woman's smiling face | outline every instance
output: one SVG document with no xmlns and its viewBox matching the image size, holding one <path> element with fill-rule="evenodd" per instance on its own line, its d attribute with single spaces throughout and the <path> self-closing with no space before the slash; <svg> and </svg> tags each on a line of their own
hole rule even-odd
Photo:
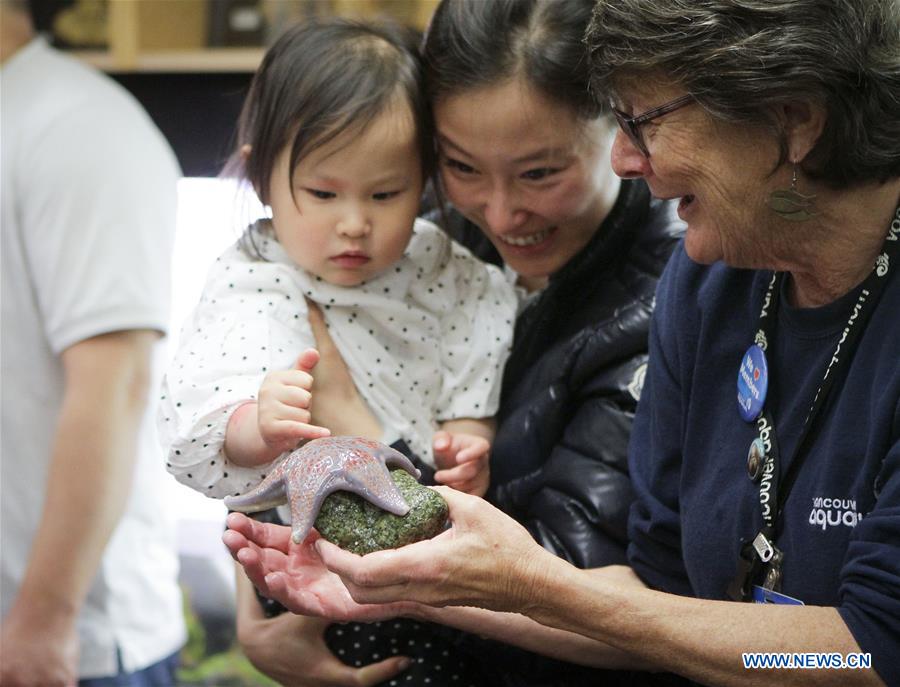
<svg viewBox="0 0 900 687">
<path fill-rule="evenodd" d="M 790 164 L 776 170 L 779 150 L 775 136 L 760 125 L 726 122 L 712 117 L 700 105 L 693 103 L 643 125 L 642 134 L 650 156 L 646 158 L 622 131 L 618 132 L 612 148 L 612 166 L 622 178 L 643 177 L 655 197 L 679 200 L 678 215 L 687 223 L 685 250 L 694 261 L 707 264 L 722 260 L 730 266 L 748 268 L 773 268 L 778 264 L 776 256 L 790 250 L 797 237 L 780 235 L 765 202 L 772 191 L 790 186 Z M 639 114 L 685 94 L 662 80 L 645 79 L 640 86 L 623 92 L 621 105 L 629 115 Z"/>
<path fill-rule="evenodd" d="M 568 107 L 551 101 L 516 79 L 499 85 L 484 86 L 441 99 L 434 105 L 442 181 L 448 197 L 456 208 L 484 231 L 506 263 L 526 281 L 540 282 L 560 269 L 589 242 L 614 202 L 620 185 L 609 164 L 610 126 L 605 120 L 584 121 Z"/>
</svg>

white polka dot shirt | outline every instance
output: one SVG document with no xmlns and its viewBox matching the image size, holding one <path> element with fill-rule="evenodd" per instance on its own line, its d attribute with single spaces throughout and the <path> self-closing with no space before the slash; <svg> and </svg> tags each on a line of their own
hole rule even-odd
<svg viewBox="0 0 900 687">
<path fill-rule="evenodd" d="M 167 467 L 180 481 L 214 498 L 243 492 L 260 481 L 272 464 L 245 469 L 228 462 L 223 452 L 225 429 L 233 410 L 254 399 L 267 372 L 292 367 L 301 351 L 316 344 L 308 321 L 307 298 L 320 306 L 331 335 L 346 363 L 360 393 L 387 432 L 400 437 L 425 461 L 432 464 L 431 439 L 440 422 L 451 419 L 491 417 L 497 409 L 501 373 L 510 348 L 517 305 L 516 294 L 501 270 L 484 264 L 433 224 L 419 218 L 403 259 L 380 275 L 356 287 L 333 286 L 297 267 L 281 248 L 267 224 L 260 222 L 214 262 L 198 306 L 183 328 L 181 341 L 164 382 L 159 418 L 160 435 L 168 451 Z M 260 256 L 247 249 L 251 239 Z"/>
</svg>

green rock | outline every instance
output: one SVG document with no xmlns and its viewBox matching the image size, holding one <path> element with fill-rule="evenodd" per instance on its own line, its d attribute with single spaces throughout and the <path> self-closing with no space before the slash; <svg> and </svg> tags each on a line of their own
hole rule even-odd
<svg viewBox="0 0 900 687">
<path fill-rule="evenodd" d="M 391 475 L 411 510 L 404 516 L 396 516 L 381 509 L 355 494 L 344 491 L 334 492 L 324 500 L 314 526 L 322 536 L 342 548 L 361 555 L 384 549 L 395 548 L 435 536 L 445 528 L 449 509 L 443 498 L 435 491 L 421 485 L 404 469 L 391 470 Z"/>
</svg>

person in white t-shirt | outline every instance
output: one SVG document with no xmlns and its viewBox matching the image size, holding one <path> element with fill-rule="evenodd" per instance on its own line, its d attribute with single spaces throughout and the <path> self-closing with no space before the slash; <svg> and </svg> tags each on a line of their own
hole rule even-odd
<svg viewBox="0 0 900 687">
<path fill-rule="evenodd" d="M 501 372 L 508 353 L 517 304 L 515 292 L 500 269 L 484 264 L 432 223 L 416 218 L 425 178 L 431 170 L 431 126 L 420 83 L 420 69 L 413 52 L 386 28 L 338 21 L 303 24 L 287 31 L 266 54 L 245 102 L 236 157 L 242 177 L 250 183 L 273 217 L 256 222 L 212 266 L 200 303 L 184 327 L 180 345 L 166 376 L 159 418 L 160 433 L 168 447 L 168 469 L 184 483 L 213 498 L 243 493 L 260 482 L 273 463 L 305 440 L 329 435 L 327 413 L 342 412 L 316 405 L 318 424 L 311 424 L 312 370 L 319 358 L 309 315 L 317 307 L 363 398 L 388 433 L 371 437 L 391 444 L 400 439 L 428 466 L 438 468 L 435 479 L 461 490 L 483 496 L 488 486 L 488 454 Z"/>
<path fill-rule="evenodd" d="M 2 518 L 0 681 L 4 687 L 91 685 L 173 685 L 178 653 L 185 639 L 173 521 L 162 497 L 167 485 L 150 408 L 162 363 L 162 336 L 168 325 L 170 257 L 174 236 L 178 165 L 165 140 L 134 99 L 110 79 L 56 51 L 34 33 L 25 3 L 4 0 L 0 6 L 0 41 L 2 234 Z"/>
</svg>

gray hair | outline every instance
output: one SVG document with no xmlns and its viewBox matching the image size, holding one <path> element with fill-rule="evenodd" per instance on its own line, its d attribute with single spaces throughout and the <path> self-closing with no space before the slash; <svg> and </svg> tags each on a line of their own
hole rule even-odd
<svg viewBox="0 0 900 687">
<path fill-rule="evenodd" d="M 727 121 L 766 124 L 779 131 L 773 110 L 778 105 L 803 99 L 823 106 L 828 117 L 819 140 L 803 164 L 804 173 L 836 188 L 900 176 L 900 0 L 598 0 L 586 36 L 592 70 L 591 87 L 597 93 L 612 93 L 638 78 L 662 74 L 680 84 L 712 115 Z M 784 136 L 779 134 L 782 164 L 788 156 Z"/>
</svg>

